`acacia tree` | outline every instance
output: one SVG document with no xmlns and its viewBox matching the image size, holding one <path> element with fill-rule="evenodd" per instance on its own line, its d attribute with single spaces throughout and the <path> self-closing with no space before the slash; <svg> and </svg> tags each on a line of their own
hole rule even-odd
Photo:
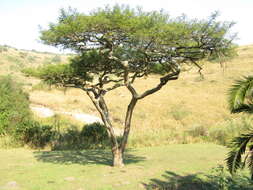
<svg viewBox="0 0 253 190">
<path fill-rule="evenodd" d="M 189 20 L 185 17 L 176 18 L 174 19 L 164 12 L 145 12 L 127 7 L 119 6 L 115 6 L 112 8 L 107 7 L 103 9 L 99 9 L 89 14 L 80 13 L 72 9 L 67 10 L 62 10 L 57 22 L 49 24 L 49 28 L 41 31 L 41 40 L 46 44 L 75 51 L 76 55 L 69 64 L 57 65 L 52 65 L 41 69 L 36 75 L 48 82 L 81 89 L 86 92 L 99 113 L 111 139 L 111 145 L 113 157 L 113 166 L 123 166 L 123 158 L 130 130 L 133 111 L 137 102 L 142 99 L 158 91 L 170 81 L 178 79 L 180 72 L 180 67 L 184 64 L 193 65 L 201 69 L 198 61 L 212 55 L 219 55 L 226 56 L 232 48 L 232 38 L 229 38 L 227 34 L 233 23 L 229 22 L 216 22 L 217 14 L 214 14 L 209 18 L 205 20 Z M 131 100 L 126 111 L 124 126 L 124 132 L 121 141 L 117 141 L 110 115 L 104 96 L 109 92 L 120 87 L 124 87 L 131 93 Z M 161 74 L 160 80 L 157 85 L 143 92 L 139 92 L 132 86 L 136 80 L 153 73 L 157 73 Z"/>
</svg>

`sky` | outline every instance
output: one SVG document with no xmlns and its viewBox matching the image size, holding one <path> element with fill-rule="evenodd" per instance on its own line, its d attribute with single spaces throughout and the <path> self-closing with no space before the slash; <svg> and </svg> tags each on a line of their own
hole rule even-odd
<svg viewBox="0 0 253 190">
<path fill-rule="evenodd" d="M 59 14 L 59 9 L 71 7 L 76 8 L 80 12 L 88 13 L 93 10 L 99 7 L 103 7 L 106 5 L 111 5 L 120 4 L 128 5 L 133 8 L 138 6 L 142 7 L 144 11 L 160 10 L 162 9 L 167 12 L 173 17 L 179 16 L 183 14 L 187 15 L 190 18 L 204 19 L 211 15 L 214 11 L 219 11 L 220 15 L 219 20 L 226 21 L 233 21 L 237 23 L 232 30 L 233 33 L 238 33 L 238 39 L 234 42 L 240 45 L 244 45 L 253 44 L 253 26 L 252 22 L 253 14 L 253 0 L 0 0 L 0 45 L 9 45 L 21 49 L 54 52 L 60 52 L 56 48 L 45 45 L 39 41 L 40 31 L 39 26 L 46 29 L 50 22 L 55 22 Z"/>
</svg>

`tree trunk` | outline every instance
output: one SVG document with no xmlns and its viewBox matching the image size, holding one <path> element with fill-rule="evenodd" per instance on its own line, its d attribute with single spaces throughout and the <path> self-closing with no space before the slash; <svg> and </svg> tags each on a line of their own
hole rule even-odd
<svg viewBox="0 0 253 190">
<path fill-rule="evenodd" d="M 113 162 L 112 166 L 117 167 L 122 167 L 124 166 L 123 159 L 123 153 L 118 147 L 116 150 L 115 148 L 112 152 L 113 156 Z"/>
<path fill-rule="evenodd" d="M 125 118 L 125 122 L 124 131 L 120 147 L 122 152 L 124 153 L 128 139 L 129 134 L 130 132 L 132 116 L 134 108 L 137 102 L 137 99 L 133 97 L 132 97 L 131 101 L 128 106 L 127 112 Z"/>
</svg>

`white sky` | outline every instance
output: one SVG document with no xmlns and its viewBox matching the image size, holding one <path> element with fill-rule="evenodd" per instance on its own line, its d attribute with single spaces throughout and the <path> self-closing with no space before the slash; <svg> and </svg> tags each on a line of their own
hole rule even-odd
<svg viewBox="0 0 253 190">
<path fill-rule="evenodd" d="M 124 4 L 129 5 L 132 7 L 141 6 L 145 11 L 158 10 L 164 9 L 167 12 L 173 17 L 179 16 L 184 14 L 191 18 L 198 18 L 200 19 L 208 17 L 211 13 L 217 10 L 220 12 L 220 20 L 233 21 L 237 22 L 232 31 L 238 33 L 238 37 L 237 44 L 242 45 L 253 44 L 253 0 L 0 0 L 0 45 L 9 45 L 21 49 L 27 49 L 29 50 L 34 49 L 40 51 L 47 51 L 58 52 L 55 48 L 44 45 L 39 42 L 39 24 L 42 28 L 46 28 L 49 22 L 55 22 L 58 16 L 60 8 L 66 8 L 69 6 L 76 8 L 81 12 L 88 12 L 98 7 L 102 7 L 105 5 Z"/>
</svg>

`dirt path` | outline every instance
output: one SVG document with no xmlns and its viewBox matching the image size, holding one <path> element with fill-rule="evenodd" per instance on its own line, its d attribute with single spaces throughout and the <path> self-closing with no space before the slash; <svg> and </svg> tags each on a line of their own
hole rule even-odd
<svg viewBox="0 0 253 190">
<path fill-rule="evenodd" d="M 79 121 L 83 122 L 87 124 L 92 124 L 90 123 L 98 122 L 102 123 L 101 119 L 98 117 L 93 115 L 77 112 L 68 112 L 56 110 L 53 110 L 49 108 L 40 105 L 36 105 L 32 104 L 34 105 L 30 105 L 31 110 L 39 117 L 45 118 L 54 116 L 55 114 L 59 114 L 68 115 Z"/>
<path fill-rule="evenodd" d="M 99 117 L 92 115 L 79 112 L 68 112 L 56 110 L 51 110 L 53 109 L 40 105 L 32 104 L 31 103 L 30 108 L 34 114 L 35 114 L 39 117 L 45 118 L 54 116 L 55 114 L 59 114 L 71 116 L 74 119 L 78 121 L 82 122 L 86 124 L 91 124 L 96 122 L 103 123 L 101 119 Z M 118 136 L 124 135 L 123 134 L 123 130 L 119 128 L 115 128 L 114 126 L 114 133 Z"/>
</svg>

